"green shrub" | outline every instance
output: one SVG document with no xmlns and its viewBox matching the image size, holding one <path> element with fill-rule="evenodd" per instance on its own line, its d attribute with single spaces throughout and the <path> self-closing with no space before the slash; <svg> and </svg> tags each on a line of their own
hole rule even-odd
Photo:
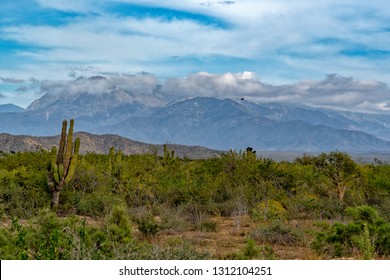
<svg viewBox="0 0 390 280">
<path fill-rule="evenodd" d="M 155 221 L 153 217 L 145 217 L 147 218 L 142 218 L 138 220 L 138 228 L 140 232 L 144 236 L 155 236 L 162 228 L 160 224 Z"/>
<path fill-rule="evenodd" d="M 218 226 L 217 222 L 209 220 L 208 220 L 201 222 L 199 226 L 199 229 L 204 232 L 217 232 L 218 228 Z"/>
<path fill-rule="evenodd" d="M 107 234 L 108 234 L 111 240 L 117 242 L 121 243 L 132 242 L 132 229 L 129 217 L 126 211 L 125 207 L 116 205 L 112 209 L 112 210 L 106 219 Z"/>
<path fill-rule="evenodd" d="M 376 255 L 381 256 L 390 256 L 390 224 L 385 222 L 378 214 L 376 210 L 368 206 L 358 206 L 351 208 L 347 208 L 346 213 L 350 215 L 353 219 L 351 222 L 344 224 L 337 222 L 324 231 L 317 233 L 312 245 L 313 249 L 319 253 L 332 257 L 340 257 L 349 256 L 357 254 L 362 258 L 371 258 Z"/>
<path fill-rule="evenodd" d="M 280 202 L 275 200 L 266 200 L 268 201 L 263 201 L 257 204 L 252 210 L 252 219 L 257 222 L 265 222 L 280 221 L 284 221 L 286 218 L 287 212 L 286 210 Z"/>
<path fill-rule="evenodd" d="M 356 236 L 353 237 L 352 243 L 357 245 L 358 248 L 362 255 L 363 259 L 364 259 L 368 260 L 373 258 L 375 251 L 374 245 L 371 243 L 373 243 L 370 238 L 370 234 L 369 229 L 367 223 L 363 223 L 363 231 L 360 235 Z"/>
<path fill-rule="evenodd" d="M 253 238 L 248 238 L 246 244 L 246 246 L 239 252 L 228 255 L 225 259 L 245 260 L 260 259 L 272 260 L 277 258 L 274 252 L 272 247 L 268 245 L 258 246 Z"/>
<path fill-rule="evenodd" d="M 250 235 L 253 239 L 259 242 L 271 244 L 286 245 L 298 245 L 303 239 L 303 234 L 300 232 L 291 228 L 279 222 L 277 222 L 269 226 L 255 229 Z"/>
<path fill-rule="evenodd" d="M 35 216 L 41 208 L 43 208 L 50 204 L 50 196 L 47 189 L 46 174 L 44 171 L 31 172 L 24 167 L 20 167 L 14 170 L 8 171 L 0 170 L 0 203 L 5 215 L 14 216 L 25 219 Z"/>
</svg>

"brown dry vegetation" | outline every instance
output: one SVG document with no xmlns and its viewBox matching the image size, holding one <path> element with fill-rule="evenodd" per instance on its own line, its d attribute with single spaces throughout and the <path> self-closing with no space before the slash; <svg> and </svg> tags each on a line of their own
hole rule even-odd
<svg viewBox="0 0 390 280">
<path fill-rule="evenodd" d="M 163 230 L 156 235 L 150 238 L 145 238 L 138 230 L 137 225 L 134 225 L 133 230 L 134 236 L 140 240 L 144 240 L 156 244 L 168 244 L 178 242 L 188 241 L 199 251 L 207 252 L 210 259 L 228 259 L 244 250 L 251 233 L 257 228 L 262 227 L 267 227 L 267 224 L 260 225 L 253 222 L 249 215 L 245 215 L 240 218 L 238 223 L 238 218 L 233 216 L 229 217 L 223 217 L 219 216 L 210 218 L 209 220 L 216 223 L 216 231 L 212 232 L 199 230 L 195 228 L 190 228 L 184 231 Z M 316 228 L 315 221 L 309 220 L 300 220 L 302 221 L 292 220 L 287 225 L 296 228 L 305 233 L 304 238 L 299 244 L 292 245 L 284 244 L 269 244 L 256 241 L 256 245 L 260 246 L 267 245 L 271 247 L 276 259 L 283 260 L 294 260 L 298 259 L 305 260 L 321 259 L 324 258 L 314 252 L 310 247 L 310 243 L 313 238 L 313 232 Z M 96 224 L 97 221 L 89 220 L 89 223 Z"/>
</svg>

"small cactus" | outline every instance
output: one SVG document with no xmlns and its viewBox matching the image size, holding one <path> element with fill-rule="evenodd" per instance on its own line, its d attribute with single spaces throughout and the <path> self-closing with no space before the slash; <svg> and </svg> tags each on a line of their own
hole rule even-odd
<svg viewBox="0 0 390 280">
<path fill-rule="evenodd" d="M 52 193 L 52 202 L 51 204 L 52 208 L 56 208 L 58 206 L 59 198 L 59 194 L 65 184 L 69 183 L 75 173 L 80 145 L 80 140 L 78 137 L 73 144 L 73 135 L 74 119 L 70 120 L 70 126 L 67 134 L 67 122 L 65 119 L 62 124 L 62 129 L 58 152 L 56 147 L 53 147 L 51 151 L 51 159 L 48 165 L 48 185 Z"/>
</svg>

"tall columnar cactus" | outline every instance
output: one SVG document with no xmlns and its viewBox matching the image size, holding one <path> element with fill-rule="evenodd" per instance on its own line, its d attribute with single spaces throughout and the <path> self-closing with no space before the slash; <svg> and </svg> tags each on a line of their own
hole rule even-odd
<svg viewBox="0 0 390 280">
<path fill-rule="evenodd" d="M 169 166 L 175 159 L 175 154 L 173 150 L 171 151 L 169 150 L 167 145 L 165 143 L 163 146 L 163 166 Z"/>
<path fill-rule="evenodd" d="M 78 137 L 73 144 L 73 135 L 74 119 L 70 120 L 70 126 L 67 134 L 67 122 L 65 119 L 62 124 L 62 129 L 58 152 L 56 147 L 53 147 L 51 153 L 51 159 L 48 165 L 48 185 L 52 193 L 52 200 L 51 204 L 52 208 L 57 208 L 59 201 L 59 195 L 61 191 L 65 184 L 69 183 L 75 173 L 80 145 L 80 140 Z"/>
<path fill-rule="evenodd" d="M 117 191 L 121 188 L 124 179 L 122 159 L 123 154 L 121 150 L 116 151 L 114 147 L 110 147 L 109 154 L 108 169 L 111 180 L 111 184 L 113 189 L 113 191 Z"/>
</svg>

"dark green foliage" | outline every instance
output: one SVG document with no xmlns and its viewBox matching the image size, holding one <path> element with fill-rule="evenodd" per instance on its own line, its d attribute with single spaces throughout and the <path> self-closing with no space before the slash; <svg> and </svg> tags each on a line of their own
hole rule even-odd
<svg viewBox="0 0 390 280">
<path fill-rule="evenodd" d="M 323 228 L 321 232 L 318 232 L 312 246 L 318 252 L 333 257 L 351 256 L 356 251 L 360 252 L 363 258 L 372 258 L 375 254 L 379 256 L 390 256 L 390 224 L 385 222 L 378 214 L 376 210 L 368 206 L 359 206 L 357 207 L 347 208 L 346 212 L 352 219 L 352 221 L 347 223 L 340 223 L 338 222 L 326 228 Z"/>
<path fill-rule="evenodd" d="M 265 245 L 266 246 L 261 246 L 257 245 L 255 240 L 252 238 L 247 238 L 246 246 L 239 252 L 231 255 L 227 256 L 227 259 L 244 260 L 260 259 L 264 259 L 271 260 L 276 259 L 276 257 L 273 250 L 271 246 Z"/>
<path fill-rule="evenodd" d="M 260 250 L 256 245 L 255 241 L 253 239 L 249 238 L 247 241 L 246 247 L 244 247 L 243 253 L 243 257 L 246 259 L 252 259 L 256 257 L 260 254 Z"/>
<path fill-rule="evenodd" d="M 46 171 L 47 167 L 46 163 L 47 163 L 50 157 L 50 151 L 42 150 L 36 152 L 19 152 L 11 154 L 6 154 L 0 157 L 0 170 L 4 170 L 11 171 L 20 167 L 24 167 L 28 170 L 33 171 Z"/>
<path fill-rule="evenodd" d="M 0 259 L 37 259 L 48 260 L 55 259 L 59 260 L 64 259 L 76 259 L 96 260 L 103 259 L 107 260 L 112 259 L 118 260 L 119 259 L 127 260 L 132 259 L 204 259 L 208 257 L 207 253 L 198 252 L 187 242 L 181 242 L 177 244 L 155 245 L 148 243 L 139 242 L 132 238 L 131 229 L 131 224 L 123 207 L 114 207 L 111 212 L 100 224 L 94 225 L 87 224 L 86 220 L 75 217 L 60 218 L 52 212 L 48 210 L 41 211 L 38 216 L 27 224 L 23 226 L 17 219 L 13 219 L 11 226 L 0 228 Z"/>
<path fill-rule="evenodd" d="M 147 237 L 148 236 L 154 236 L 162 229 L 161 225 L 154 220 L 153 217 L 146 217 L 138 220 L 138 228 L 140 232 L 143 236 Z"/>
<path fill-rule="evenodd" d="M 0 160 L 0 214 L 5 214 L 22 218 L 29 218 L 37 213 L 41 208 L 46 206 L 50 200 L 50 196 L 48 192 L 45 165 L 49 154 L 44 152 L 33 153 L 28 152 L 9 155 L 6 157 L 8 160 L 1 162 Z M 23 163 L 25 161 L 28 163 L 25 167 Z"/>
<path fill-rule="evenodd" d="M 335 151 L 328 154 L 323 153 L 314 159 L 314 164 L 315 170 L 321 174 L 327 177 L 333 185 L 337 192 L 339 200 L 343 201 L 347 189 L 349 184 L 355 180 L 362 176 L 361 171 L 359 167 L 351 158 L 348 154 Z"/>
</svg>

